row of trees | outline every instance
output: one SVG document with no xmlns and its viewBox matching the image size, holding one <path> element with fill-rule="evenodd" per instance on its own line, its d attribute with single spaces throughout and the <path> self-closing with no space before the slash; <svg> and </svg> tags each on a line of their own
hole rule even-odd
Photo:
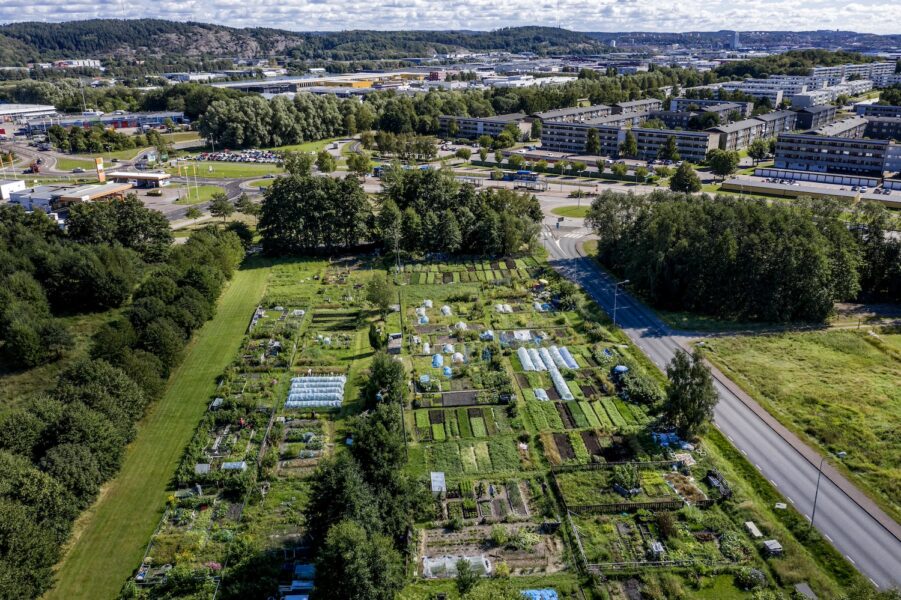
<svg viewBox="0 0 901 600">
<path fill-rule="evenodd" d="M 101 484 L 116 473 L 126 444 L 134 438 L 137 421 L 142 417 L 149 403 L 161 393 L 164 381 L 191 332 L 210 316 L 222 283 L 244 252 L 235 234 L 206 230 L 195 233 L 186 243 L 165 255 L 165 262 L 143 266 L 151 272 L 134 294 L 134 301 L 125 316 L 102 327 L 93 338 L 90 355 L 65 367 L 50 392 L 29 398 L 0 418 L 0 525 L 0 538 L 4 550 L 0 556 L 0 597 L 40 597 L 52 581 L 52 571 L 78 512 L 93 501 Z M 70 267 L 83 269 L 76 274 L 60 270 L 58 287 L 99 288 L 92 293 L 102 298 L 116 290 L 115 307 L 130 296 L 134 277 L 117 285 L 78 278 L 104 263 L 84 264 L 90 252 L 115 256 L 121 264 L 130 261 L 143 265 L 137 250 L 117 243 L 116 235 L 127 235 L 122 223 L 116 223 L 117 207 L 78 214 L 77 235 L 85 240 L 106 238 L 103 244 L 52 239 L 22 247 L 26 251 L 16 255 L 20 265 L 36 264 L 43 254 L 55 255 L 72 253 L 82 258 Z M 6 276 L 16 294 L 12 304 L 40 304 L 42 287 L 26 267 Z M 45 238 L 54 225 L 35 216 L 2 212 L 4 225 L 22 242 L 28 229 L 33 237 L 43 228 Z M 47 298 L 59 298 L 63 290 L 44 286 Z"/>
<path fill-rule="evenodd" d="M 509 255 L 531 246 L 536 242 L 542 215 L 539 203 L 534 196 L 505 189 L 491 189 L 480 191 L 469 185 L 460 184 L 449 170 L 408 170 L 393 164 L 382 176 L 383 187 L 380 210 L 376 223 L 376 235 L 388 251 L 401 250 L 414 253 L 439 252 L 452 254 Z"/>
<path fill-rule="evenodd" d="M 606 192 L 593 201 L 587 221 L 599 234 L 598 256 L 603 263 L 638 287 L 655 305 L 672 310 L 688 310 L 727 318 L 769 321 L 821 321 L 830 314 L 836 301 L 856 298 L 861 289 L 861 251 L 855 240 L 830 203 L 799 203 L 789 206 L 729 197 L 695 197 L 660 191 L 644 196 Z"/>
</svg>

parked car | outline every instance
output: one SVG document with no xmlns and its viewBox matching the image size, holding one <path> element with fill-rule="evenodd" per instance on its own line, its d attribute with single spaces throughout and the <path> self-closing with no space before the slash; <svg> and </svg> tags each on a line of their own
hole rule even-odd
<svg viewBox="0 0 901 600">
<path fill-rule="evenodd" d="M 85 173 L 85 169 L 78 167 L 80 168 L 74 168 L 72 171 L 72 173 L 76 174 L 80 174 Z"/>
</svg>

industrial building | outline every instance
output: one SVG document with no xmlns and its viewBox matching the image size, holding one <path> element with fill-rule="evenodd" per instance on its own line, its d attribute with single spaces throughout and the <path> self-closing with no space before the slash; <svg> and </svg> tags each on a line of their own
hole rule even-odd
<svg viewBox="0 0 901 600">
<path fill-rule="evenodd" d="M 670 99 L 670 111 L 705 111 L 710 110 L 715 112 L 719 109 L 713 107 L 720 107 L 727 104 L 735 107 L 741 117 L 746 118 L 750 116 L 754 108 L 753 102 L 729 102 L 717 99 L 696 99 L 679 97 Z"/>
<path fill-rule="evenodd" d="M 886 167 L 886 160 L 889 150 L 890 142 L 883 140 L 858 139 L 843 137 L 831 137 L 823 135 L 784 133 L 777 137 L 774 168 L 826 173 L 861 174 L 881 176 Z"/>
<path fill-rule="evenodd" d="M 638 113 L 644 113 L 652 111 L 657 111 L 662 109 L 662 101 L 655 98 L 649 98 L 645 99 L 618 103 L 612 105 L 611 114 L 624 115 Z"/>
<path fill-rule="evenodd" d="M 131 184 L 125 183 L 108 183 L 82 186 L 60 185 L 46 185 L 23 189 L 10 193 L 9 203 L 18 204 L 28 211 L 38 210 L 47 213 L 60 207 L 65 207 L 71 203 L 123 198 L 126 192 L 132 188 Z"/>
<path fill-rule="evenodd" d="M 0 122 L 20 122 L 29 119 L 41 117 L 47 117 L 57 114 L 57 109 L 51 105 L 27 104 L 0 103 Z"/>
<path fill-rule="evenodd" d="M 737 151 L 746 148 L 751 142 L 760 137 L 763 137 L 767 128 L 764 122 L 755 118 L 753 118 L 714 127 L 708 130 L 718 134 L 718 147 L 723 150 Z"/>
<path fill-rule="evenodd" d="M 4 201 L 4 202 L 9 200 L 12 193 L 21 191 L 25 189 L 25 182 L 21 180 L 0 180 L 0 200 Z"/>
<path fill-rule="evenodd" d="M 773 137 L 780 133 L 792 131 L 796 129 L 797 115 L 796 111 L 786 110 L 782 110 L 763 114 L 756 116 L 755 119 L 763 122 L 765 126 L 765 131 L 761 134 L 765 137 Z"/>
<path fill-rule="evenodd" d="M 600 104 L 584 107 L 578 107 L 557 109 L 537 113 L 532 116 L 540 119 L 543 123 L 552 122 L 582 122 L 600 117 L 609 116 L 612 112 L 612 108 L 607 105 Z"/>
<path fill-rule="evenodd" d="M 819 106 L 808 107 L 794 111 L 797 113 L 796 122 L 796 128 L 800 130 L 805 130 L 816 129 L 835 120 L 837 108 L 831 105 L 823 105 Z"/>
<path fill-rule="evenodd" d="M 509 124 L 513 124 L 523 133 L 528 132 L 531 124 L 526 121 L 527 117 L 524 113 L 512 113 L 487 117 L 469 117 L 446 115 L 442 115 L 438 118 L 442 135 L 453 137 L 457 137 L 474 139 L 484 135 L 495 137 L 505 130 Z M 456 123 L 457 132 L 450 133 L 452 123 Z"/>
<path fill-rule="evenodd" d="M 53 125 L 59 125 L 65 128 L 77 127 L 90 128 L 97 125 L 107 128 L 117 129 L 151 127 L 161 127 L 169 120 L 176 124 L 185 124 L 189 123 L 183 112 L 166 111 L 158 112 L 130 113 L 115 113 L 96 115 L 78 115 L 32 119 L 27 122 L 27 127 L 30 133 L 45 132 Z"/>
</svg>

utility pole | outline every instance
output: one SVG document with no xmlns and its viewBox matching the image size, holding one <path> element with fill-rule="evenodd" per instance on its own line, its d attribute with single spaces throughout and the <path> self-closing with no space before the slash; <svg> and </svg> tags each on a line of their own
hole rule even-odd
<svg viewBox="0 0 901 600">
<path fill-rule="evenodd" d="M 822 465 L 826 458 L 825 454 L 819 463 L 818 468 L 817 484 L 816 485 L 812 511 L 810 520 L 809 529 L 813 528 L 817 505 L 818 493 L 822 472 Z M 839 459 L 843 459 L 848 453 L 841 451 L 835 454 Z"/>
</svg>

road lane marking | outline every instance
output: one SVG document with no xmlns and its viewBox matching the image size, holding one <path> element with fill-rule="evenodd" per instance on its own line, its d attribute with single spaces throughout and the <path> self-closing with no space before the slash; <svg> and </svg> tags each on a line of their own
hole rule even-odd
<svg viewBox="0 0 901 600">
<path fill-rule="evenodd" d="M 812 522 L 812 521 L 810 517 L 810 516 L 805 513 L 804 516 L 807 520 Z"/>
<path fill-rule="evenodd" d="M 833 539 L 827 534 L 824 534 L 824 536 L 830 543 L 834 543 Z"/>
<path fill-rule="evenodd" d="M 848 554 L 844 555 L 847 560 L 849 560 L 852 564 L 856 566 L 856 563 L 853 558 L 851 558 Z"/>
<path fill-rule="evenodd" d="M 868 577 L 869 581 L 878 589 L 881 589 L 878 583 L 871 578 Z"/>
<path fill-rule="evenodd" d="M 774 480 L 770 479 L 770 483 L 775 487 L 779 487 L 778 486 Z"/>
<path fill-rule="evenodd" d="M 743 449 L 741 449 L 742 454 L 747 457 L 748 456 L 746 451 Z"/>
<path fill-rule="evenodd" d="M 795 504 L 794 500 L 790 497 L 786 496 L 786 497 L 790 503 L 794 505 Z"/>
<path fill-rule="evenodd" d="M 730 442 L 734 443 L 734 438 L 733 440 L 732 436 L 727 435 L 727 439 L 728 438 Z"/>
<path fill-rule="evenodd" d="M 755 463 L 754 462 L 754 466 L 760 471 L 762 471 L 762 470 L 759 464 Z"/>
</svg>

